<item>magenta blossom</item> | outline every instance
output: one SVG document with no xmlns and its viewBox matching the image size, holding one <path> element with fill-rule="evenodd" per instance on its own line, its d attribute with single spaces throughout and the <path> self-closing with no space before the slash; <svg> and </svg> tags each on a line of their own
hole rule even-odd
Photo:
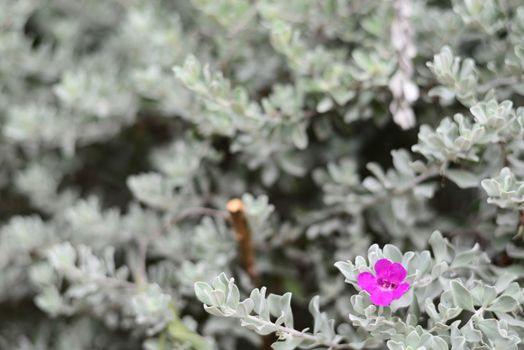
<svg viewBox="0 0 524 350">
<path fill-rule="evenodd" d="M 369 294 L 372 303 L 381 306 L 389 306 L 393 300 L 396 300 L 400 298 L 409 290 L 410 286 L 409 282 L 404 282 L 408 271 L 399 263 L 395 263 L 387 259 L 381 259 L 376 262 L 374 267 L 376 274 L 376 276 L 369 272 L 363 272 L 358 275 L 358 285 Z"/>
</svg>

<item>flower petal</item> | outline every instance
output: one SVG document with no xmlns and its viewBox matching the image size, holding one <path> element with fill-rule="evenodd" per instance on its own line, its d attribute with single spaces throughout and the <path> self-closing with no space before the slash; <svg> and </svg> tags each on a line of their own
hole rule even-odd
<svg viewBox="0 0 524 350">
<path fill-rule="evenodd" d="M 391 291 L 382 291 L 378 289 L 377 290 L 370 294 L 370 299 L 373 304 L 380 306 L 389 306 L 393 300 L 393 292 Z"/>
<path fill-rule="evenodd" d="M 377 278 L 380 278 L 388 281 L 392 283 L 401 283 L 405 278 L 407 274 L 407 271 L 402 264 L 396 262 L 394 263 L 387 259 L 381 259 L 376 262 L 375 266 L 375 270 L 377 274 Z"/>
<path fill-rule="evenodd" d="M 383 258 L 383 259 L 378 260 L 375 264 L 374 268 L 378 278 L 383 278 L 387 275 L 390 268 L 392 264 L 392 262 L 388 259 Z"/>
<path fill-rule="evenodd" d="M 377 289 L 377 282 L 375 276 L 369 272 L 363 272 L 358 275 L 358 285 L 364 290 L 371 294 L 371 293 Z"/>
<path fill-rule="evenodd" d="M 409 290 L 410 286 L 410 284 L 408 283 L 402 283 L 394 290 L 393 291 L 393 299 L 399 299 Z"/>
<path fill-rule="evenodd" d="M 390 267 L 388 275 L 388 280 L 393 283 L 399 283 L 403 282 L 406 277 L 407 273 L 407 271 L 404 267 L 404 266 L 399 263 L 393 263 Z"/>
</svg>

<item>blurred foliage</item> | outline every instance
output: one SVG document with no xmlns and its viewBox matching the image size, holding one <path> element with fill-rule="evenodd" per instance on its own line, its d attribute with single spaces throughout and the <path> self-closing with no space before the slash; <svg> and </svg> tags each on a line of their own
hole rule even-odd
<svg viewBox="0 0 524 350">
<path fill-rule="evenodd" d="M 0 278 L 0 348 L 17 350 L 124 349 L 168 350 L 259 349 L 273 341 L 273 349 L 519 349 L 524 332 L 522 279 L 524 252 L 524 7 L 521 0 L 256 0 L 90 0 L 4 0 L 0 2 Z M 375 262 L 383 257 L 401 263 L 408 270 L 409 292 L 388 307 L 376 307 L 355 282 L 359 273 L 372 271 Z M 256 269 L 263 286 L 250 279 L 241 263 L 242 257 L 225 209 L 228 199 L 242 198 L 256 256 Z"/>
</svg>

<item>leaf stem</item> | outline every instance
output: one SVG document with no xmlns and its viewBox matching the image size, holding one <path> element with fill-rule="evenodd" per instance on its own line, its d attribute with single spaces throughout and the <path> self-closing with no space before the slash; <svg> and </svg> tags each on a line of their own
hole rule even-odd
<svg viewBox="0 0 524 350">
<path fill-rule="evenodd" d="M 316 345 L 325 346 L 332 350 L 350 350 L 354 348 L 351 345 L 347 344 L 341 344 L 331 341 L 317 338 L 315 335 L 280 325 L 277 325 L 271 322 L 255 316 L 249 314 L 248 318 L 256 323 L 262 323 L 276 328 L 278 332 L 285 333 L 295 337 L 301 338 Z"/>
</svg>

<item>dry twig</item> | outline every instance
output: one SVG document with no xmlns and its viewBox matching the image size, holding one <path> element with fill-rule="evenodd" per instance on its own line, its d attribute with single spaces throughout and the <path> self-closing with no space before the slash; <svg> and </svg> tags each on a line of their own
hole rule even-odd
<svg viewBox="0 0 524 350">
<path fill-rule="evenodd" d="M 227 209 L 230 215 L 231 223 L 232 223 L 236 238 L 239 243 L 241 259 L 243 267 L 249 276 L 252 282 L 255 286 L 259 287 L 261 283 L 259 276 L 256 270 L 256 263 L 255 252 L 251 238 L 251 232 L 245 215 L 243 202 L 240 199 L 236 198 L 231 200 L 227 203 Z M 266 336 L 262 336 L 262 350 L 268 350 L 272 349 L 271 345 L 275 339 L 270 335 Z"/>
<path fill-rule="evenodd" d="M 236 198 L 231 200 L 227 203 L 227 209 L 230 215 L 230 217 L 235 233 L 236 238 L 239 243 L 241 259 L 243 267 L 250 277 L 253 284 L 258 286 L 260 281 L 255 266 L 255 253 L 251 238 L 251 231 L 247 222 L 244 211 L 244 204 L 240 199 Z"/>
</svg>

